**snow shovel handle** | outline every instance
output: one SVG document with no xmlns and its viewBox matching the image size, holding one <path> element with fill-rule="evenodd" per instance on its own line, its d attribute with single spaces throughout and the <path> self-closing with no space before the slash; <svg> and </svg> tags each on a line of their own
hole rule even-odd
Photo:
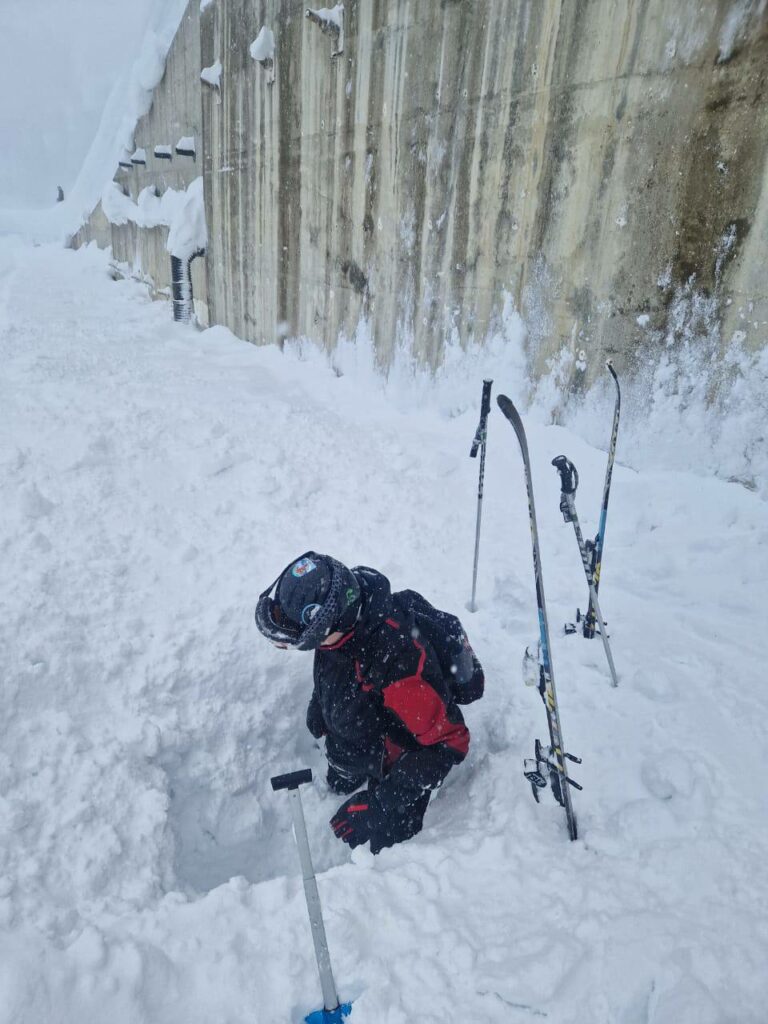
<svg viewBox="0 0 768 1024">
<path fill-rule="evenodd" d="M 312 774 L 311 769 L 303 769 L 294 772 L 276 776 L 271 778 L 271 783 L 273 790 L 278 791 L 284 789 L 292 790 L 303 784 L 312 782 Z"/>
<path fill-rule="evenodd" d="M 312 769 L 303 769 L 294 772 L 272 777 L 271 783 L 273 790 L 287 789 L 289 792 L 295 837 L 300 859 L 306 900 L 324 1002 L 325 1013 L 339 1011 L 339 1002 L 333 975 L 317 885 L 310 852 L 299 786 L 312 780 Z"/>
</svg>

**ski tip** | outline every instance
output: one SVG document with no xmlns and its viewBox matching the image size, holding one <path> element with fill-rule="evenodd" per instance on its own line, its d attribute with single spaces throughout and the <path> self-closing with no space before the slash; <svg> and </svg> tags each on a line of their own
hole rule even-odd
<svg viewBox="0 0 768 1024">
<path fill-rule="evenodd" d="M 499 394 L 497 397 L 497 403 L 501 411 L 507 418 L 511 420 L 516 418 L 519 419 L 519 415 L 512 401 L 505 394 Z"/>
</svg>

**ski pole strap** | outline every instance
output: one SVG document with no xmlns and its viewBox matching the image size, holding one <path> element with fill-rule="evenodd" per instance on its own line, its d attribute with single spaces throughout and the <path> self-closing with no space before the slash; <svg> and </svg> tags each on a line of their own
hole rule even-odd
<svg viewBox="0 0 768 1024">
<path fill-rule="evenodd" d="M 578 473 L 575 466 L 564 455 L 560 455 L 552 460 L 552 464 L 556 469 L 560 476 L 561 480 L 561 491 L 565 494 L 574 495 L 577 489 L 579 480 Z"/>
<path fill-rule="evenodd" d="M 276 776 L 271 778 L 271 784 L 274 791 L 285 789 L 291 790 L 296 789 L 301 785 L 312 781 L 312 773 L 311 769 L 303 769 L 294 772 Z"/>
<path fill-rule="evenodd" d="M 484 443 L 487 429 L 487 421 L 490 410 L 491 392 L 493 380 L 484 378 L 481 402 L 480 420 L 475 435 L 470 453 L 470 457 L 476 457 L 480 445 Z"/>
</svg>

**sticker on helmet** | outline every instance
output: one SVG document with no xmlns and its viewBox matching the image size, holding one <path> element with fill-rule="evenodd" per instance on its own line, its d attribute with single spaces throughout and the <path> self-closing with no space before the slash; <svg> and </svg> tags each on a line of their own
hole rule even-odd
<svg viewBox="0 0 768 1024">
<path fill-rule="evenodd" d="M 295 578 L 301 578 L 317 568 L 317 564 L 311 559 L 306 557 L 298 560 L 292 568 L 291 573 Z"/>
<path fill-rule="evenodd" d="M 317 614 L 321 607 L 321 605 L 317 603 L 313 603 L 305 606 L 301 614 L 301 620 L 303 625 L 309 625 Z"/>
</svg>

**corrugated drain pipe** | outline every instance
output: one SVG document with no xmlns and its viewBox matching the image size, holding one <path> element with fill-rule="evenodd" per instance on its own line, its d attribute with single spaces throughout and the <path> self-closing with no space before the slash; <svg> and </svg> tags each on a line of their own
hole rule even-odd
<svg viewBox="0 0 768 1024">
<path fill-rule="evenodd" d="M 194 259 L 205 254 L 205 249 L 198 249 L 190 257 L 182 258 L 171 255 L 171 274 L 173 309 L 173 317 L 175 322 L 190 323 L 194 318 L 194 310 L 191 274 L 191 264 Z"/>
</svg>

